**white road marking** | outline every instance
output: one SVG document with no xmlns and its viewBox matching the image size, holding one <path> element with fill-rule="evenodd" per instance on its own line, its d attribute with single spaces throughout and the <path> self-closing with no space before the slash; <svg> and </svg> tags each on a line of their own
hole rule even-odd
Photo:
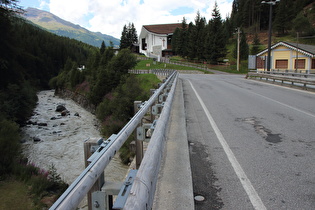
<svg viewBox="0 0 315 210">
<path fill-rule="evenodd" d="M 274 102 L 291 109 L 309 116 L 315 118 L 315 115 L 309 112 L 304 111 L 300 109 L 294 107 L 283 103 L 265 96 L 257 93 L 253 91 L 249 91 L 249 90 L 247 91 L 258 96 L 269 100 Z M 309 92 L 304 90 L 300 90 L 283 86 L 277 84 L 263 83 L 264 84 L 272 86 L 275 86 L 286 89 L 293 91 L 296 91 L 309 94 L 315 94 L 314 92 Z M 262 84 L 261 83 L 261 82 L 253 80 L 251 81 L 254 82 Z"/>
<path fill-rule="evenodd" d="M 286 107 L 294 110 L 309 116 L 315 118 L 315 115 L 313 114 L 302 110 L 289 105 L 283 103 L 273 99 L 267 97 L 257 93 L 251 91 L 251 93 L 252 93 L 258 96 L 269 100 L 279 104 Z"/>
<path fill-rule="evenodd" d="M 290 87 L 284 86 L 279 83 L 280 84 L 274 83 L 270 83 L 262 81 L 256 80 L 249 80 L 252 82 L 263 84 L 269 85 L 270 86 L 274 86 L 285 89 L 295 91 L 304 93 L 314 95 L 315 93 L 315 92 L 307 91 L 309 90 L 298 89 Z M 244 80 L 244 78 L 237 78 L 240 80 Z"/>
<path fill-rule="evenodd" d="M 190 81 L 188 80 L 204 111 L 214 131 L 228 158 L 236 174 L 240 181 L 250 200 L 255 210 L 265 210 L 267 209 L 256 191 L 245 173 L 229 146 L 215 122 L 210 113 L 206 107 L 203 101 L 199 95 Z"/>
</svg>

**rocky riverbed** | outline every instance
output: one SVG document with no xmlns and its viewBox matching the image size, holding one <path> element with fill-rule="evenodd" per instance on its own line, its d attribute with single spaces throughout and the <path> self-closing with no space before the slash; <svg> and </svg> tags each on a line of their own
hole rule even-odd
<svg viewBox="0 0 315 210">
<path fill-rule="evenodd" d="M 54 95 L 54 90 L 42 91 L 38 93 L 38 105 L 34 111 L 34 115 L 30 118 L 27 124 L 23 129 L 23 152 L 28 159 L 37 166 L 47 170 L 53 164 L 64 181 L 70 184 L 77 178 L 84 169 L 84 157 L 83 142 L 89 138 L 101 138 L 98 128 L 98 123 L 95 116 L 78 105 L 74 101 L 60 98 Z M 106 180 L 117 181 L 123 181 L 128 169 L 128 166 L 123 165 L 117 157 L 114 157 L 105 171 Z M 63 111 L 56 111 L 57 107 L 63 109 Z"/>
</svg>

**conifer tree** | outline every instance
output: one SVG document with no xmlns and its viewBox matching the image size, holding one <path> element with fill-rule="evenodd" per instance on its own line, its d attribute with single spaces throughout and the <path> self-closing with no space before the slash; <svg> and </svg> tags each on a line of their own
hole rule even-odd
<svg viewBox="0 0 315 210">
<path fill-rule="evenodd" d="M 103 54 L 105 52 L 106 46 L 104 41 L 102 41 L 100 49 L 100 54 Z"/>
<path fill-rule="evenodd" d="M 296 16 L 296 17 L 293 21 L 293 27 L 294 31 L 300 33 L 300 35 L 303 34 L 307 35 L 312 33 L 311 30 L 312 28 L 310 23 L 307 17 L 306 17 L 301 13 Z"/>
<path fill-rule="evenodd" d="M 277 5 L 277 7 L 273 24 L 274 25 L 274 29 L 278 32 L 279 35 L 284 35 L 288 33 L 288 32 L 292 27 L 292 19 L 294 19 L 295 15 L 293 1 L 291 0 L 288 0 L 284 1 L 280 1 Z"/>
<path fill-rule="evenodd" d="M 240 59 L 242 60 L 246 60 L 248 59 L 249 51 L 249 45 L 247 44 L 247 40 L 245 32 L 242 29 L 241 33 L 240 46 Z"/>
<path fill-rule="evenodd" d="M 182 27 L 180 28 L 176 28 L 173 34 L 172 41 L 172 48 L 176 53 L 177 54 L 181 56 L 186 57 L 187 55 L 187 44 L 186 44 L 188 40 L 187 37 L 187 25 L 185 17 L 184 17 L 182 21 Z"/>
<path fill-rule="evenodd" d="M 128 34 L 128 30 L 126 25 L 124 25 L 120 41 L 120 49 L 127 48 L 129 47 Z"/>
<path fill-rule="evenodd" d="M 138 43 L 138 39 L 137 32 L 133 23 L 130 24 L 132 25 L 128 27 L 130 28 L 129 30 L 131 43 L 134 44 Z"/>
<path fill-rule="evenodd" d="M 240 20 L 239 21 L 240 11 L 239 13 L 240 9 L 240 5 L 239 1 L 241 0 L 233 0 L 232 6 L 232 10 L 231 17 L 232 25 L 235 27 L 239 26 Z"/>
<path fill-rule="evenodd" d="M 186 20 L 185 16 L 184 18 L 183 16 L 182 25 L 180 36 L 180 42 L 182 45 L 182 50 L 181 55 L 184 57 L 186 57 L 188 54 L 187 50 L 188 52 L 187 46 L 186 44 L 188 40 L 188 35 L 187 37 L 188 33 L 188 28 Z"/>
<path fill-rule="evenodd" d="M 181 55 L 182 53 L 181 46 L 183 45 L 180 45 L 180 37 L 182 32 L 180 28 L 176 28 L 173 34 L 172 39 L 172 49 L 176 54 Z"/>
<path fill-rule="evenodd" d="M 257 33 L 255 33 L 253 41 L 252 48 L 251 47 L 250 53 L 251 55 L 255 55 L 260 52 L 260 48 L 261 44 Z"/>
<path fill-rule="evenodd" d="M 231 38 L 233 34 L 235 29 L 234 28 L 233 23 L 232 25 L 231 19 L 230 17 L 226 17 L 226 19 L 222 22 L 224 30 L 223 28 L 223 32 L 227 38 Z"/>
<path fill-rule="evenodd" d="M 12 18 L 15 14 L 20 12 L 21 11 L 20 7 L 16 4 L 17 0 L 0 0 L 0 55 L 0 90 L 5 87 L 10 83 L 13 82 L 9 80 L 12 80 L 17 79 L 17 75 L 13 75 L 16 73 L 14 71 L 14 73 L 10 71 L 10 61 L 12 58 L 11 52 L 13 55 L 14 51 L 12 45 L 13 41 L 11 25 Z"/>
<path fill-rule="evenodd" d="M 120 49 L 128 48 L 129 49 L 134 45 L 132 44 L 136 44 L 138 41 L 137 33 L 133 23 L 129 23 L 129 25 L 124 25 L 121 37 L 120 44 Z"/>
<path fill-rule="evenodd" d="M 188 40 L 186 44 L 187 44 L 187 55 L 189 59 L 193 60 L 195 58 L 196 46 L 195 42 L 197 34 L 196 32 L 196 28 L 192 22 L 190 22 L 188 26 Z"/>
<path fill-rule="evenodd" d="M 204 59 L 204 48 L 205 30 L 205 26 L 206 22 L 205 18 L 201 17 L 199 12 L 199 10 L 195 19 L 195 45 L 196 48 L 195 57 L 198 59 L 196 60 L 200 60 Z"/>
<path fill-rule="evenodd" d="M 206 44 L 205 55 L 207 59 L 211 63 L 216 64 L 219 60 L 225 56 L 227 51 L 226 50 L 225 45 L 226 47 L 227 38 L 224 33 L 224 30 L 222 21 L 221 16 L 219 12 L 217 3 L 216 2 L 212 13 L 212 18 L 209 22 L 208 26 Z"/>
</svg>

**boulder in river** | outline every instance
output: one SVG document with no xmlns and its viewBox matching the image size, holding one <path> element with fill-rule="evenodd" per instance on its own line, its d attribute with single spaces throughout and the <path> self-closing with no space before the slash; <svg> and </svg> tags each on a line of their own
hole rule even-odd
<svg viewBox="0 0 315 210">
<path fill-rule="evenodd" d="M 34 122 L 30 120 L 29 121 L 28 120 L 26 124 L 31 125 L 37 125 L 37 122 Z"/>
<path fill-rule="evenodd" d="M 33 137 L 33 141 L 36 142 L 40 142 L 41 140 L 41 139 L 37 137 Z"/>
<path fill-rule="evenodd" d="M 49 124 L 45 123 L 37 123 L 38 126 L 47 126 Z"/>
<path fill-rule="evenodd" d="M 64 112 L 62 111 L 67 110 L 65 106 L 63 105 L 58 105 L 56 108 L 56 112 Z"/>
<path fill-rule="evenodd" d="M 71 113 L 67 110 L 63 110 L 61 113 L 61 116 L 66 116 L 70 114 Z"/>
</svg>

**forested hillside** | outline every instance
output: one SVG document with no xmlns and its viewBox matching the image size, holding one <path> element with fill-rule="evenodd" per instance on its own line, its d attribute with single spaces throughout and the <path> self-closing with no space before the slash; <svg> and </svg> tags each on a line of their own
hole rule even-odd
<svg viewBox="0 0 315 210">
<path fill-rule="evenodd" d="M 247 60 L 249 54 L 257 54 L 260 50 L 264 49 L 268 39 L 269 11 L 271 5 L 264 3 L 260 0 L 234 0 L 232 6 L 232 12 L 230 16 L 223 20 L 216 3 L 213 9 L 211 18 L 208 22 L 205 17 L 201 17 L 198 11 L 194 22 L 187 23 L 184 17 L 181 28 L 175 30 L 172 40 L 172 47 L 175 52 L 182 57 L 195 62 L 199 62 L 211 64 L 216 64 L 221 63 L 227 58 L 231 60 L 236 58 L 237 29 L 240 28 L 240 48 L 241 60 Z M 298 32 L 300 38 L 299 43 L 315 44 L 315 3 L 311 0 L 281 0 L 272 7 L 272 14 L 273 36 L 278 40 L 285 39 L 296 43 L 296 37 Z"/>
<path fill-rule="evenodd" d="M 298 31 L 305 33 L 314 33 L 314 25 L 315 21 L 314 17 L 315 11 L 313 0 L 281 0 L 273 6 L 273 27 L 274 31 L 281 35 L 287 34 L 293 30 Z M 231 24 L 235 27 L 239 27 L 248 28 L 251 33 L 257 33 L 263 30 L 267 30 L 269 22 L 269 4 L 263 4 L 261 0 L 234 0 L 233 2 L 231 18 L 230 19 Z M 304 19 L 304 24 L 302 28 L 300 28 L 300 19 Z"/>
<path fill-rule="evenodd" d="M 33 26 L 14 16 L 5 16 L 1 12 L 1 28 L 5 27 L 1 34 L 0 66 L 1 70 L 0 82 L 1 98 L 8 96 L 13 104 L 14 96 L 25 97 L 18 92 L 25 90 L 29 96 L 31 89 L 37 89 L 48 88 L 48 83 L 50 79 L 58 74 L 68 59 L 76 61 L 78 65 L 85 63 L 92 47 L 83 43 L 63 37 L 59 37 L 50 33 Z M 14 110 L 8 110 L 12 104 L 2 104 L 1 111 L 3 115 L 17 122 L 23 121 L 30 113 L 22 111 L 29 106 L 22 106 L 18 109 Z M 17 103 L 24 103 L 23 100 L 18 100 Z M 10 91 L 12 93 L 7 96 Z M 23 113 L 15 113 L 20 111 Z"/>
<path fill-rule="evenodd" d="M 36 92 L 41 89 L 49 88 L 48 83 L 50 79 L 58 74 L 65 64 L 68 59 L 75 61 L 78 65 L 85 63 L 93 47 L 78 41 L 63 37 L 59 37 L 48 32 L 40 29 L 21 20 L 16 14 L 21 11 L 14 1 L 1 1 L 0 8 L 0 102 L 0 152 L 2 155 L 0 162 L 0 178 L 5 174 L 10 173 L 13 169 L 14 157 L 19 154 L 20 143 L 19 126 L 22 125 L 31 114 L 37 101 Z"/>
<path fill-rule="evenodd" d="M 36 92 L 41 89 L 54 88 L 58 90 L 66 89 L 84 95 L 96 108 L 97 116 L 107 128 L 102 131 L 105 136 L 117 132 L 133 114 L 133 100 L 145 100 L 155 84 L 143 78 L 129 75 L 127 71 L 137 64 L 136 57 L 127 49 L 121 49 L 118 55 L 114 54 L 113 46 L 107 46 L 102 42 L 101 47 L 97 48 L 76 40 L 58 36 L 34 26 L 19 18 L 20 10 L 15 0 L 7 1 L 0 1 L 0 56 L 0 152 L 3 157 L 0 161 L 0 180 L 6 175 L 14 172 L 19 164 L 19 159 L 23 158 L 20 151 L 20 135 L 19 127 L 23 126 L 25 122 L 32 113 L 37 101 Z M 147 92 L 140 88 L 143 83 L 147 85 Z"/>
</svg>

